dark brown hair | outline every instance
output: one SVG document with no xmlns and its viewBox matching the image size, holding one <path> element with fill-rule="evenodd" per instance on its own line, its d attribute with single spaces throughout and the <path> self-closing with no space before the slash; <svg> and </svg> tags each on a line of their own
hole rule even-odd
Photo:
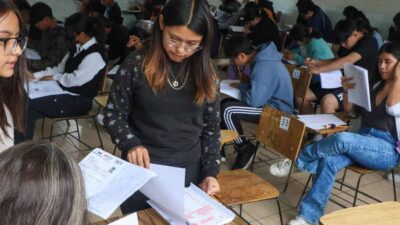
<svg viewBox="0 0 400 225">
<path fill-rule="evenodd" d="M 64 152 L 54 145 L 43 141 L 38 142 L 26 142 L 13 146 L 0 154 L 0 224 L 19 225 L 86 225 L 88 221 L 88 215 L 86 211 L 86 203 L 83 180 L 78 164 Z"/>
<path fill-rule="evenodd" d="M 195 102 L 198 106 L 206 100 L 210 101 L 215 100 L 217 93 L 217 76 L 211 63 L 210 54 L 210 48 L 213 38 L 213 28 L 211 14 L 206 0 L 169 0 L 163 8 L 161 13 L 165 26 L 186 26 L 191 30 L 198 34 L 203 36 L 202 43 L 202 48 L 183 62 L 182 71 L 180 70 L 178 76 L 182 76 L 185 72 L 183 70 L 189 70 L 189 74 L 195 74 L 192 78 L 194 86 L 196 90 L 195 98 Z M 148 53 L 145 57 L 143 65 L 143 69 L 146 77 L 153 91 L 156 92 L 164 89 L 166 85 L 168 74 L 171 69 L 170 60 L 163 47 L 163 36 L 158 19 L 154 25 L 149 44 L 149 49 Z"/>
<path fill-rule="evenodd" d="M 17 62 L 15 67 L 13 76 L 8 78 L 0 77 L 0 130 L 4 132 L 5 135 L 9 137 L 10 134 L 7 133 L 6 127 L 10 125 L 6 118 L 6 114 L 4 109 L 3 104 L 7 106 L 12 116 L 15 128 L 20 131 L 24 131 L 25 103 L 25 92 L 24 85 L 26 81 L 26 74 L 27 72 L 25 58 L 23 53 L 18 58 Z M 4 18 L 6 16 L 10 13 L 14 13 L 18 17 L 20 34 L 21 32 L 22 36 L 25 29 L 23 22 L 18 10 L 10 3 L 8 1 L 0 0 L 0 18 Z"/>
</svg>

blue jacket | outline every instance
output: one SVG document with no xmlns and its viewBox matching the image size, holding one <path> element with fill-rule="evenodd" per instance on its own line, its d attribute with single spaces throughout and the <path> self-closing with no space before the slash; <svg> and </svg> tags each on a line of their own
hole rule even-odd
<svg viewBox="0 0 400 225">
<path fill-rule="evenodd" d="M 289 72 L 281 61 L 281 56 L 273 42 L 262 44 L 252 64 L 250 80 L 250 83 L 241 83 L 239 87 L 243 103 L 244 103 L 252 107 L 263 107 L 267 105 L 282 111 L 292 114 L 294 109 L 293 102 L 294 99 L 293 94 L 293 89 Z"/>
</svg>

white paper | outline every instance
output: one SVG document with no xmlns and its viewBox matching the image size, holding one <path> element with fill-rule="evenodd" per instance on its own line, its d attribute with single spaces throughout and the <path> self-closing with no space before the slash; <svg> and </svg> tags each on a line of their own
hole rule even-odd
<svg viewBox="0 0 400 225">
<path fill-rule="evenodd" d="M 144 168 L 134 165 L 114 156 L 109 153 L 97 148 L 95 149 L 79 163 L 83 175 L 85 186 L 86 196 L 88 203 L 88 210 L 106 220 L 120 205 L 124 201 L 146 183 L 150 179 L 156 175 L 152 172 Z"/>
<path fill-rule="evenodd" d="M 222 80 L 220 83 L 220 92 L 238 100 L 241 101 L 240 89 L 236 88 L 229 86 L 234 83 L 236 84 L 240 84 L 240 81 L 238 80 Z"/>
<path fill-rule="evenodd" d="M 313 114 L 311 115 L 299 115 L 297 116 L 300 121 L 301 121 L 309 128 L 316 130 L 326 129 L 328 124 L 329 125 L 333 124 L 337 126 L 343 125 L 347 124 L 342 120 L 332 114 Z"/>
<path fill-rule="evenodd" d="M 286 130 L 290 129 L 289 128 L 290 122 L 290 118 L 285 116 L 281 116 L 280 121 L 280 128 Z"/>
<path fill-rule="evenodd" d="M 138 220 L 137 213 L 133 213 L 120 219 L 109 224 L 107 225 L 139 225 Z"/>
<path fill-rule="evenodd" d="M 333 70 L 335 71 L 323 72 L 325 73 L 320 73 L 321 81 L 321 87 L 324 89 L 330 89 L 337 88 L 342 86 L 341 83 L 342 72 L 339 70 Z"/>
<path fill-rule="evenodd" d="M 48 80 L 50 81 L 29 81 L 28 85 L 29 87 L 29 98 L 33 99 L 52 95 L 58 95 L 68 93 L 61 88 L 57 81 L 53 80 Z"/>
<path fill-rule="evenodd" d="M 229 26 L 228 28 L 233 32 L 237 32 L 242 33 L 244 29 L 244 27 L 242 26 Z"/>
<path fill-rule="evenodd" d="M 120 67 L 120 65 L 115 65 L 112 69 L 108 71 L 108 75 L 116 75 L 117 72 Z"/>
<path fill-rule="evenodd" d="M 24 51 L 25 57 L 30 60 L 41 60 L 41 57 L 37 51 L 33 49 L 27 48 Z"/>
<path fill-rule="evenodd" d="M 345 64 L 344 67 L 344 73 L 346 77 L 353 77 L 353 78 L 350 82 L 355 84 L 354 89 L 349 89 L 348 92 L 348 100 L 349 102 L 365 108 L 366 110 L 370 112 L 371 110 L 371 103 L 370 98 L 369 85 L 368 70 L 365 69 L 361 67 L 350 64 Z"/>
</svg>

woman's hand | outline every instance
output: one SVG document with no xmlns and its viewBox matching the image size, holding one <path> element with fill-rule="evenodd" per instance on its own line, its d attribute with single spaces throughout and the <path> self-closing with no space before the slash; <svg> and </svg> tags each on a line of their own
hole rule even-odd
<svg viewBox="0 0 400 225">
<path fill-rule="evenodd" d="M 133 47 L 135 47 L 135 49 L 139 49 L 142 48 L 142 43 L 139 37 L 138 37 L 134 35 L 130 35 L 129 38 L 128 43 L 127 41 L 127 46 L 128 48 Z"/>
<path fill-rule="evenodd" d="M 350 89 L 353 89 L 355 86 L 355 84 L 350 82 L 353 80 L 353 77 L 345 77 L 347 76 L 341 78 L 342 82 L 343 92 L 346 93 L 348 93 L 346 92 Z"/>
<path fill-rule="evenodd" d="M 210 195 L 213 195 L 219 192 L 220 190 L 220 186 L 216 178 L 214 177 L 208 176 L 210 177 L 206 177 L 200 185 L 201 189 L 205 192 Z"/>
<path fill-rule="evenodd" d="M 137 146 L 131 149 L 130 149 L 127 155 L 127 157 L 128 161 L 136 165 L 149 169 L 150 167 L 150 160 L 149 156 L 148 151 L 144 146 Z"/>
</svg>

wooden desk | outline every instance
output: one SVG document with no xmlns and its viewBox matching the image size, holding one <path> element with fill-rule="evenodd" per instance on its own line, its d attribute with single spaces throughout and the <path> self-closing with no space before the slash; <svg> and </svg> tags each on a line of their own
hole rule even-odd
<svg viewBox="0 0 400 225">
<path fill-rule="evenodd" d="M 139 225 L 169 225 L 154 209 L 150 208 L 151 209 L 142 210 L 137 213 L 138 215 Z M 229 225 L 249 225 L 244 220 L 237 216 L 236 216 L 235 220 L 230 223 L 227 224 Z M 106 221 L 99 221 L 95 223 L 89 224 L 92 225 L 106 225 L 118 219 L 120 219 L 120 217 L 116 217 L 118 218 L 113 218 Z"/>
</svg>

